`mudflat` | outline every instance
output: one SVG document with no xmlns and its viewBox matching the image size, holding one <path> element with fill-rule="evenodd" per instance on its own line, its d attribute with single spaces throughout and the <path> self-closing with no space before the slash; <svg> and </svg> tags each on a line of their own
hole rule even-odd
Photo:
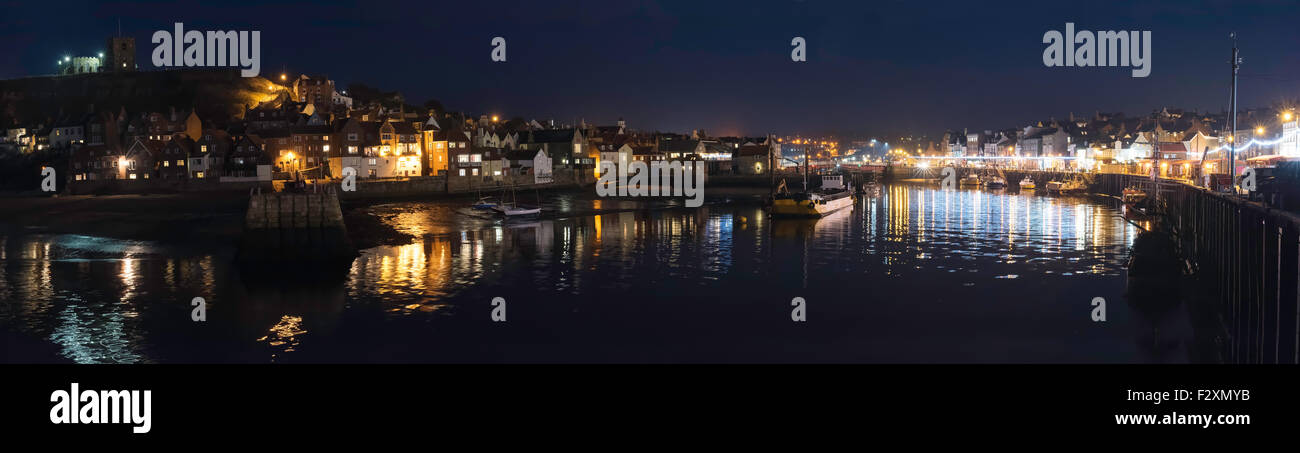
<svg viewBox="0 0 1300 453">
<path fill-rule="evenodd" d="M 167 194 L 123 195 L 23 196 L 0 197 L 0 226 L 30 233 L 51 233 L 76 234 L 123 239 L 169 242 L 196 242 L 235 243 L 241 234 L 248 200 L 247 191 L 214 191 Z"/>
</svg>

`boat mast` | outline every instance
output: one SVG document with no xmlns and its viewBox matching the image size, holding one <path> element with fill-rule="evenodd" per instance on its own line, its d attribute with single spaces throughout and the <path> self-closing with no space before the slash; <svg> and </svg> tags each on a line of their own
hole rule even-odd
<svg viewBox="0 0 1300 453">
<path fill-rule="evenodd" d="M 809 156 L 809 147 L 805 145 L 805 153 L 804 172 L 803 191 L 806 192 L 808 191 L 808 179 L 810 163 Z"/>
</svg>

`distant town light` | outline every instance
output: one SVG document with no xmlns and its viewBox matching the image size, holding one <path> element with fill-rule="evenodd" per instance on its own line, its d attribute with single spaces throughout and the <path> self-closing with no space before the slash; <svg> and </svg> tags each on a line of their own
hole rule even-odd
<svg viewBox="0 0 1300 453">
<path fill-rule="evenodd" d="M 1291 112 L 1285 112 L 1283 115 L 1283 119 L 1286 121 L 1290 121 L 1293 117 L 1293 113 Z"/>
<path fill-rule="evenodd" d="M 1257 127 L 1255 131 L 1256 135 L 1263 135 L 1265 132 L 1265 128 L 1261 126 L 1259 127 Z"/>
<path fill-rule="evenodd" d="M 98 55 L 99 58 L 104 58 L 104 54 L 103 52 L 99 52 Z"/>
<path fill-rule="evenodd" d="M 493 115 L 491 118 L 492 123 L 493 122 L 497 122 L 498 121 L 498 117 L 497 115 Z"/>
<path fill-rule="evenodd" d="M 287 75 L 283 73 L 280 75 L 280 79 L 283 81 L 287 80 Z"/>
<path fill-rule="evenodd" d="M 70 61 L 70 57 L 66 56 L 64 58 L 65 63 L 66 62 Z"/>
</svg>

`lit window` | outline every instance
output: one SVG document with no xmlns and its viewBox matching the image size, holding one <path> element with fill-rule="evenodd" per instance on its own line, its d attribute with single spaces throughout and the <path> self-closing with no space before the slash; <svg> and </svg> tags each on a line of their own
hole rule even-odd
<svg viewBox="0 0 1300 453">
<path fill-rule="evenodd" d="M 466 171 L 464 168 L 460 168 L 462 169 L 459 169 L 459 176 L 466 176 Z"/>
</svg>

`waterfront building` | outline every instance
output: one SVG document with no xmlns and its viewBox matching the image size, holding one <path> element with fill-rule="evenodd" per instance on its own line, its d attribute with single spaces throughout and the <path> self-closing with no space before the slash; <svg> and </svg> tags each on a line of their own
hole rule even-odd
<svg viewBox="0 0 1300 453">
<path fill-rule="evenodd" d="M 748 143 L 736 149 L 733 155 L 732 160 L 736 173 L 743 175 L 760 175 L 767 174 L 770 170 L 771 160 L 776 152 L 780 151 L 774 139 L 768 139 L 764 144 Z"/>
<path fill-rule="evenodd" d="M 269 151 L 263 139 L 253 135 L 241 135 L 233 138 L 232 149 L 224 163 L 224 171 L 220 182 L 271 181 L 273 176 L 272 170 L 274 163 L 273 155 Z"/>
<path fill-rule="evenodd" d="M 73 181 L 89 181 L 118 179 L 119 173 L 119 165 L 122 155 L 118 149 L 102 144 L 83 146 L 74 151 L 70 160 L 71 172 Z"/>
<path fill-rule="evenodd" d="M 65 149 L 75 145 L 81 145 L 85 143 L 85 134 L 86 116 L 78 116 L 66 118 L 54 125 L 48 138 L 49 143 L 52 148 L 59 149 Z"/>
<path fill-rule="evenodd" d="M 158 176 L 165 180 L 183 180 L 189 177 L 188 163 L 190 155 L 194 153 L 194 141 L 184 134 L 178 134 L 173 138 L 165 142 L 158 154 Z"/>
<path fill-rule="evenodd" d="M 119 162 L 117 179 L 134 180 L 145 180 L 152 179 L 156 174 L 161 151 L 164 143 L 158 140 L 151 140 L 136 136 L 130 143 Z"/>
<path fill-rule="evenodd" d="M 231 137 L 226 131 L 218 129 L 207 129 L 197 141 L 189 156 L 188 170 L 190 179 L 201 179 L 218 178 L 225 173 L 225 163 L 230 154 L 232 143 Z"/>
<path fill-rule="evenodd" d="M 522 149 L 546 151 L 548 156 L 559 161 L 558 165 L 569 167 L 589 166 L 594 167 L 599 155 L 598 150 L 588 149 L 587 142 L 582 133 L 577 129 L 570 128 L 566 129 L 549 129 L 520 131 L 518 147 Z"/>
</svg>

